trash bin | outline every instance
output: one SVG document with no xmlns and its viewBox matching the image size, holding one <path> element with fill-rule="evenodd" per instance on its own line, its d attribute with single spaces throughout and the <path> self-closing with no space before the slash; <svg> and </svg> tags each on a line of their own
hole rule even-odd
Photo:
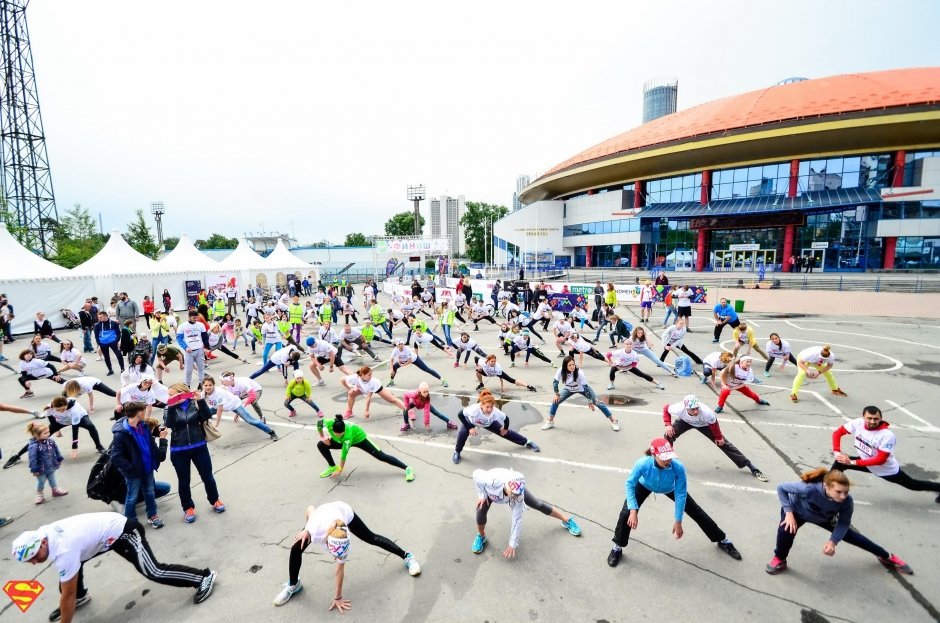
<svg viewBox="0 0 940 623">
<path fill-rule="evenodd" d="M 744 300 L 735 300 L 734 303 L 734 308 L 736 313 L 742 313 L 744 312 L 745 302 Z"/>
</svg>

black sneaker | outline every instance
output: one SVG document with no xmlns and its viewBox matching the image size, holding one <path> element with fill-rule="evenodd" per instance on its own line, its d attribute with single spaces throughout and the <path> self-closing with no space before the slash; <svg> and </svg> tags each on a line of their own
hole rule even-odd
<svg viewBox="0 0 940 623">
<path fill-rule="evenodd" d="M 484 389 L 484 385 L 485 384 L 481 383 L 475 388 L 475 391 L 480 391 Z"/>
<path fill-rule="evenodd" d="M 731 557 L 736 560 L 741 560 L 742 558 L 741 554 L 735 547 L 732 542 L 728 541 L 718 542 L 717 547 L 726 553 Z"/>
<path fill-rule="evenodd" d="M 20 462 L 21 457 L 17 455 L 12 455 L 8 460 L 3 466 L 3 469 L 8 469 Z"/>
<path fill-rule="evenodd" d="M 204 577 L 194 597 L 194 603 L 198 604 L 206 600 L 211 594 L 217 574 L 217 572 L 210 569 L 209 574 Z"/>
<path fill-rule="evenodd" d="M 622 556 L 622 550 L 614 550 L 612 549 L 607 558 L 607 564 L 611 567 L 616 567 L 618 564 Z"/>
<path fill-rule="evenodd" d="M 269 434 L 270 436 L 271 441 L 275 442 L 279 440 L 279 438 L 276 433 L 276 432 L 272 430 Z"/>
<path fill-rule="evenodd" d="M 86 594 L 80 598 L 76 598 L 76 609 L 80 608 L 88 604 L 92 600 L 90 595 L 87 591 Z M 48 618 L 49 621 L 58 621 L 61 617 L 61 613 L 59 608 L 55 608 L 50 614 Z"/>
</svg>

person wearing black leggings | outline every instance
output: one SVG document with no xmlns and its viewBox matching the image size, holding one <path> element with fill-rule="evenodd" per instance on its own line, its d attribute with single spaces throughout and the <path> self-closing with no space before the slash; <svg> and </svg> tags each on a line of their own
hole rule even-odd
<svg viewBox="0 0 940 623">
<path fill-rule="evenodd" d="M 439 373 L 432 369 L 422 360 L 418 354 L 405 344 L 404 340 L 400 338 L 396 338 L 394 347 L 391 356 L 391 370 L 390 379 L 386 386 L 393 386 L 395 377 L 400 368 L 412 365 L 429 374 L 433 377 L 439 379 L 444 387 L 448 386 L 447 382 Z"/>
<path fill-rule="evenodd" d="M 701 365 L 703 362 L 700 357 L 684 346 L 683 342 L 687 331 L 685 325 L 686 321 L 684 317 L 679 317 L 674 325 L 667 328 L 662 335 L 664 349 L 659 359 L 664 362 L 668 353 L 680 350 L 687 355 L 696 363 Z"/>
<path fill-rule="evenodd" d="M 35 357 L 31 350 L 24 350 L 19 354 L 20 363 L 19 365 L 20 375 L 17 379 L 26 392 L 20 398 L 28 398 L 34 395 L 31 389 L 30 381 L 47 378 L 61 384 L 65 382 L 53 365 L 41 359 Z"/>
<path fill-rule="evenodd" d="M 72 442 L 71 459 L 78 458 L 78 431 L 81 427 L 87 431 L 99 454 L 103 454 L 107 451 L 101 443 L 99 433 L 89 417 L 86 410 L 73 399 L 68 399 L 63 396 L 56 396 L 51 402 L 50 406 L 43 410 L 48 419 L 50 435 L 59 431 L 71 425 L 72 431 Z M 28 444 L 8 459 L 2 468 L 7 469 L 17 464 L 28 451 Z"/>
<path fill-rule="evenodd" d="M 487 354 L 482 349 L 475 341 L 471 339 L 468 333 L 464 331 L 460 335 L 460 339 L 455 343 L 456 351 L 456 359 L 454 365 L 455 368 L 459 366 L 461 354 L 464 354 L 464 365 L 468 363 L 471 353 L 475 353 L 479 357 L 487 358 Z"/>
<path fill-rule="evenodd" d="M 495 406 L 495 399 L 488 390 L 482 390 L 479 395 L 477 403 L 461 410 L 457 416 L 461 424 L 458 431 L 456 445 L 452 459 L 455 464 L 461 463 L 461 454 L 469 436 L 476 436 L 478 432 L 477 427 L 482 427 L 515 444 L 527 447 L 535 452 L 539 452 L 540 448 L 537 444 L 515 431 L 511 430 L 508 416 Z"/>
<path fill-rule="evenodd" d="M 288 581 L 272 602 L 277 606 L 284 605 L 296 594 L 304 590 L 299 578 L 303 553 L 311 543 L 323 545 L 336 563 L 335 592 L 329 610 L 337 609 L 341 614 L 351 608 L 351 602 L 341 595 L 350 545 L 349 533 L 368 544 L 382 549 L 400 558 L 411 576 L 418 576 L 421 572 L 420 565 L 411 552 L 406 552 L 387 537 L 373 533 L 346 502 L 335 501 L 316 506 L 308 506 L 305 513 L 305 527 L 296 536 L 290 551 Z"/>
<path fill-rule="evenodd" d="M 771 377 L 770 371 L 773 365 L 778 359 L 781 360 L 780 370 L 782 371 L 788 362 L 798 366 L 796 359 L 792 353 L 790 344 L 780 338 L 779 334 L 775 332 L 770 334 L 768 342 L 766 343 L 765 350 L 767 354 L 764 375 L 766 377 Z"/>
<path fill-rule="evenodd" d="M 606 389 L 610 390 L 615 389 L 614 382 L 615 377 L 618 372 L 628 372 L 645 380 L 654 384 L 659 390 L 665 390 L 664 386 L 656 381 L 653 377 L 643 372 L 638 369 L 639 360 L 639 356 L 633 352 L 633 342 L 629 340 L 623 342 L 623 349 L 608 352 L 605 356 L 605 360 L 610 366 L 609 378 L 610 382 Z"/>
<path fill-rule="evenodd" d="M 889 423 L 885 421 L 879 408 L 875 406 L 865 406 L 862 417 L 854 419 L 835 430 L 832 435 L 832 445 L 835 461 L 830 469 L 867 471 L 883 479 L 913 491 L 925 491 L 937 494 L 936 503 L 940 504 L 940 483 L 915 479 L 903 471 L 894 455 L 896 436 L 889 428 Z M 849 456 L 841 451 L 841 437 L 845 435 L 852 435 L 854 439 L 854 446 L 862 456 Z"/>
<path fill-rule="evenodd" d="M 395 457 L 384 453 L 380 448 L 367 438 L 365 431 L 360 427 L 353 424 L 345 424 L 342 414 L 337 414 L 332 421 L 319 418 L 317 424 L 317 431 L 321 438 L 316 447 L 328 464 L 328 468 L 320 474 L 320 478 L 337 477 L 343 472 L 350 447 L 355 447 L 368 453 L 376 459 L 405 471 L 405 479 L 408 483 L 414 480 L 414 474 L 412 468 L 407 466 Z M 341 450 L 340 465 L 336 466 L 331 454 L 335 450 Z"/>
<path fill-rule="evenodd" d="M 485 359 L 475 358 L 476 374 L 479 383 L 475 390 L 479 391 L 484 388 L 483 377 L 494 377 L 500 379 L 501 391 L 505 391 L 505 387 L 504 382 L 507 381 L 516 386 L 524 387 L 533 392 L 537 391 L 535 387 L 522 381 L 518 381 L 505 373 L 497 361 L 495 355 L 489 355 Z"/>
<path fill-rule="evenodd" d="M 529 360 L 530 356 L 534 356 L 554 367 L 554 362 L 543 353 L 532 343 L 529 335 L 530 331 L 526 329 L 519 334 L 512 338 L 509 355 L 511 359 L 511 367 L 515 367 L 515 355 L 520 352 L 525 352 L 525 366 L 528 367 Z"/>
</svg>

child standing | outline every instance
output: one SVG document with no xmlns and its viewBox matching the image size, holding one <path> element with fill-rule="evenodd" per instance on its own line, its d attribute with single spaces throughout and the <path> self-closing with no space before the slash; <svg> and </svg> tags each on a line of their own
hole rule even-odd
<svg viewBox="0 0 940 623">
<path fill-rule="evenodd" d="M 30 472 L 37 478 L 37 492 L 34 502 L 37 505 L 44 503 L 44 488 L 47 480 L 51 488 L 53 497 L 60 497 L 68 494 L 68 490 L 58 487 L 55 474 L 62 462 L 63 458 L 54 440 L 50 439 L 50 430 L 47 424 L 32 421 L 27 427 L 27 433 L 32 437 L 28 447 L 28 452 Z"/>
<path fill-rule="evenodd" d="M 322 418 L 324 413 L 311 398 L 312 392 L 312 387 L 309 381 L 305 380 L 302 370 L 294 370 L 293 379 L 289 382 L 286 388 L 286 398 L 283 405 L 288 409 L 288 416 L 292 418 L 297 416 L 296 410 L 290 404 L 295 400 L 300 400 L 314 409 L 317 413 L 318 418 Z"/>
</svg>

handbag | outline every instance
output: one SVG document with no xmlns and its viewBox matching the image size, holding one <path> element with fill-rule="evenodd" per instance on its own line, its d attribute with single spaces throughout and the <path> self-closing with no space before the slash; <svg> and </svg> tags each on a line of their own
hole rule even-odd
<svg viewBox="0 0 940 623">
<path fill-rule="evenodd" d="M 116 331 L 112 329 L 102 329 L 99 333 L 99 343 L 106 345 L 109 345 L 117 342 L 118 337 Z"/>
<path fill-rule="evenodd" d="M 208 420 L 203 422 L 203 428 L 205 435 L 206 441 L 209 442 L 219 439 L 222 435 L 221 431 L 212 423 Z"/>
</svg>

